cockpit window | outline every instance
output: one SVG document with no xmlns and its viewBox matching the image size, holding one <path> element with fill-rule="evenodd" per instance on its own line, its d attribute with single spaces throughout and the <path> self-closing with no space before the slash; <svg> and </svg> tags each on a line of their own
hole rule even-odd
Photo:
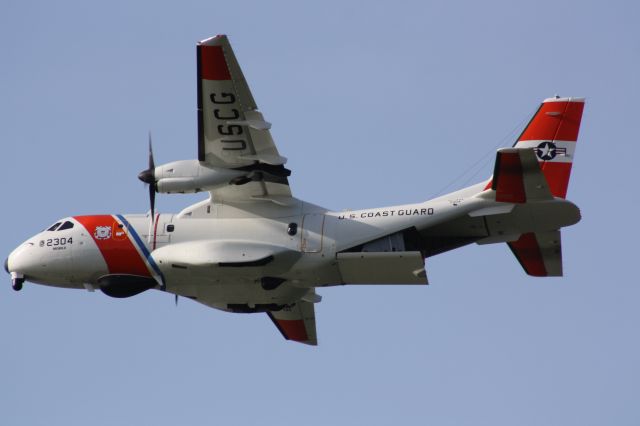
<svg viewBox="0 0 640 426">
<path fill-rule="evenodd" d="M 71 222 L 69 221 L 67 221 L 63 223 L 57 230 L 58 231 L 69 229 L 73 228 L 74 224 Z"/>
<path fill-rule="evenodd" d="M 46 230 L 49 231 L 55 231 L 61 223 L 62 222 L 58 222 L 56 223 Z"/>
</svg>

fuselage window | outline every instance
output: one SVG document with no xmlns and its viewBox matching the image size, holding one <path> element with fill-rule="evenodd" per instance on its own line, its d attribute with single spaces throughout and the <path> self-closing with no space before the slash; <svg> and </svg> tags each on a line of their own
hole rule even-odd
<svg viewBox="0 0 640 426">
<path fill-rule="evenodd" d="M 61 223 L 62 222 L 58 222 L 56 223 L 46 230 L 49 231 L 55 231 L 57 228 Z"/>
<path fill-rule="evenodd" d="M 168 224 L 166 228 L 167 232 L 173 232 L 175 228 L 173 224 Z"/>
<path fill-rule="evenodd" d="M 74 226 L 74 224 L 72 222 L 68 221 L 65 222 L 56 230 L 59 231 L 73 228 Z"/>
</svg>

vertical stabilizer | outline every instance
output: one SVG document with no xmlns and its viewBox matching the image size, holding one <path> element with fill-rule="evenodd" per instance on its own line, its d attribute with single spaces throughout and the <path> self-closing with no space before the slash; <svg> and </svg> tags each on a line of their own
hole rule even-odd
<svg viewBox="0 0 640 426">
<path fill-rule="evenodd" d="M 514 148 L 532 148 L 536 154 L 542 170 L 546 178 L 553 196 L 562 198 L 566 198 L 571 169 L 575 153 L 578 136 L 584 105 L 584 98 L 565 98 L 555 97 L 544 100 L 542 104 L 516 142 Z"/>
</svg>

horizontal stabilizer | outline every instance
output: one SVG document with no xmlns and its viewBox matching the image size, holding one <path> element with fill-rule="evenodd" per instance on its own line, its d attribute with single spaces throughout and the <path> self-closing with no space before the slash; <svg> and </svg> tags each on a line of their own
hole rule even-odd
<svg viewBox="0 0 640 426">
<path fill-rule="evenodd" d="M 515 206 L 514 204 L 503 204 L 501 205 L 494 205 L 487 207 L 481 208 L 477 210 L 474 210 L 468 214 L 471 217 L 476 217 L 498 215 L 511 213 Z"/>
<path fill-rule="evenodd" d="M 559 230 L 546 232 L 530 233 L 522 234 L 518 240 L 513 242 L 507 243 L 527 274 L 540 277 L 547 276 L 563 276 L 562 263 L 561 234 Z"/>
</svg>

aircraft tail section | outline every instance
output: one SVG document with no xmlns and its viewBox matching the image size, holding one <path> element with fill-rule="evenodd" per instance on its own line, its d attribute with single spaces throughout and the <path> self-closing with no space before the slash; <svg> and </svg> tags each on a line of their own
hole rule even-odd
<svg viewBox="0 0 640 426">
<path fill-rule="evenodd" d="M 495 192 L 495 202 L 522 203 L 554 199 L 547 181 L 546 176 L 541 168 L 533 150 L 525 148 L 506 148 L 498 150 L 491 187 Z"/>
<path fill-rule="evenodd" d="M 546 232 L 528 233 L 522 234 L 518 240 L 507 244 L 523 268 L 528 275 L 540 277 L 549 276 L 563 276 L 562 265 L 561 232 L 557 230 Z"/>
<path fill-rule="evenodd" d="M 545 99 L 512 148 L 498 149 L 493 177 L 485 189 L 494 190 L 485 194 L 498 202 L 498 206 L 472 213 L 471 216 L 483 215 L 490 236 L 477 243 L 506 242 L 526 273 L 532 276 L 561 276 L 563 272 L 560 228 L 580 221 L 580 213 L 576 206 L 565 200 L 584 106 L 584 98 L 555 98 Z"/>
<path fill-rule="evenodd" d="M 485 216 L 485 221 L 491 233 L 490 237 L 479 244 L 505 241 L 527 274 L 538 277 L 551 276 L 562 276 L 562 257 L 560 228 L 577 222 L 580 218 L 579 210 L 571 203 L 559 198 L 554 198 L 548 177 L 539 165 L 539 161 L 534 150 L 526 148 L 509 148 L 498 150 L 491 188 L 494 192 L 495 200 L 503 207 L 508 207 L 509 220 L 503 218 L 504 213 L 496 207 L 479 211 Z"/>
<path fill-rule="evenodd" d="M 531 148 L 535 153 L 554 197 L 566 198 L 570 175 L 576 147 L 580 125 L 584 107 L 584 98 L 565 98 L 555 97 L 544 100 L 542 104 L 516 142 L 513 148 Z"/>
<path fill-rule="evenodd" d="M 553 196 L 561 198 L 566 198 L 567 191 L 571 172 L 584 105 L 584 98 L 565 98 L 555 97 L 544 100 L 522 133 L 518 138 L 513 147 L 517 149 L 531 149 L 535 154 Z M 486 189 L 491 188 L 494 184 L 493 179 L 486 185 Z"/>
<path fill-rule="evenodd" d="M 562 276 L 562 256 L 560 227 L 576 223 L 580 218 L 579 210 L 570 202 L 565 201 L 573 162 L 584 105 L 584 98 L 555 98 L 545 99 L 512 148 L 500 149 L 497 154 L 493 177 L 486 188 L 495 191 L 495 202 L 523 205 L 513 216 L 514 226 L 509 233 L 505 230 L 495 233 L 504 235 L 509 247 L 527 274 L 534 276 Z M 501 240 L 492 233 L 492 237 L 485 239 L 487 243 Z M 532 218 L 534 222 L 527 226 L 524 211 Z M 494 219 L 486 218 L 486 223 L 493 224 Z M 496 218 L 495 223 L 504 222 Z"/>
</svg>

